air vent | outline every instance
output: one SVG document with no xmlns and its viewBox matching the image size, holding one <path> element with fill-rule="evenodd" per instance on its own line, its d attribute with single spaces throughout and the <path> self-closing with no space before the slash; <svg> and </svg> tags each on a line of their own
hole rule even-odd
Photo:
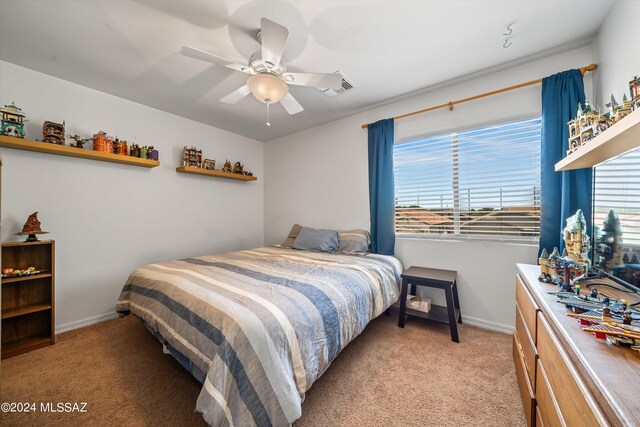
<svg viewBox="0 0 640 427">
<path fill-rule="evenodd" d="M 355 88 L 355 85 L 351 81 L 347 80 L 343 73 L 343 78 L 341 83 L 341 87 L 337 89 L 319 88 L 320 91 L 324 93 L 327 97 L 332 98 L 343 93 L 347 91 Z M 339 73 L 341 71 L 335 71 Z"/>
</svg>

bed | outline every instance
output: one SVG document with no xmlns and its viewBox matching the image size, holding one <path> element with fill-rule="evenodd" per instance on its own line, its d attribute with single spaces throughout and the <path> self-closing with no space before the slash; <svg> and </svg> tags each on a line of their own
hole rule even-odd
<svg viewBox="0 0 640 427">
<path fill-rule="evenodd" d="M 208 424 L 216 426 L 278 426 L 289 425 L 301 416 L 301 406 L 306 392 L 347 344 L 360 334 L 370 321 L 381 314 L 398 299 L 402 265 L 395 257 L 380 255 L 358 256 L 302 251 L 274 246 L 223 254 L 190 258 L 147 265 L 131 274 L 119 297 L 116 309 L 122 315 L 135 314 L 176 359 L 203 384 L 196 407 Z"/>
</svg>

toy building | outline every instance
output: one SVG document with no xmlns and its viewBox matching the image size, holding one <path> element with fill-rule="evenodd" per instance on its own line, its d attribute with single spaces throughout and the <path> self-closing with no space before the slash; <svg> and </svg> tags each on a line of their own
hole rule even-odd
<svg viewBox="0 0 640 427">
<path fill-rule="evenodd" d="M 13 103 L 10 105 L 5 105 L 5 107 L 0 110 L 1 119 L 0 124 L 0 135 L 9 136 L 19 138 L 25 138 L 24 125 L 24 121 L 25 114 L 23 114 L 21 109 Z"/>
<path fill-rule="evenodd" d="M 582 210 L 578 209 L 575 214 L 566 220 L 566 225 L 563 231 L 563 237 L 565 244 L 565 248 L 567 252 L 567 257 L 580 264 L 587 265 L 589 264 L 589 256 L 590 244 L 589 237 L 586 230 L 586 222 Z"/>
<path fill-rule="evenodd" d="M 548 266 L 549 262 L 549 256 L 547 251 L 546 248 L 543 248 L 539 258 L 539 263 L 541 274 L 551 274 L 551 273 Z"/>
<path fill-rule="evenodd" d="M 589 101 L 586 101 L 584 110 L 578 103 L 577 117 L 567 123 L 569 127 L 569 147 L 566 155 L 570 154 L 600 133 L 607 129 L 611 124 L 607 116 L 602 115 L 593 109 Z"/>
<path fill-rule="evenodd" d="M 108 153 L 114 153 L 114 141 L 112 137 L 107 135 L 105 132 L 101 131 L 93 135 L 93 150 Z"/>
<path fill-rule="evenodd" d="M 183 166 L 195 167 L 200 168 L 202 167 L 202 150 L 199 150 L 194 147 L 188 148 L 186 145 L 183 149 L 183 163 L 182 161 Z"/>
<path fill-rule="evenodd" d="M 597 244 L 595 250 L 597 256 L 596 267 L 606 270 L 610 270 L 612 266 L 616 266 L 622 263 L 622 231 L 620 221 L 618 217 L 613 210 L 610 210 L 607 217 L 604 221 L 601 233 L 597 240 Z"/>
<path fill-rule="evenodd" d="M 65 141 L 65 121 L 61 124 L 48 121 L 45 121 L 43 125 L 43 142 L 55 144 L 60 145 L 64 145 Z"/>
<path fill-rule="evenodd" d="M 632 112 L 632 101 L 628 99 L 626 94 L 624 94 L 623 99 L 623 104 L 619 106 L 613 94 L 611 97 L 611 102 L 606 106 L 609 107 L 609 111 L 606 116 L 612 124 L 615 124 L 627 115 Z"/>
<path fill-rule="evenodd" d="M 633 110 L 640 109 L 640 77 L 636 76 L 629 83 L 630 92 L 631 96 L 632 108 Z"/>
</svg>

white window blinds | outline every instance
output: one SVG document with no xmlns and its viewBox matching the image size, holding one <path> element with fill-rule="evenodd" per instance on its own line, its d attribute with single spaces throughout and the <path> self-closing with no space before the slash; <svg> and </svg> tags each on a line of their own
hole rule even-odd
<svg viewBox="0 0 640 427">
<path fill-rule="evenodd" d="M 398 143 L 394 147 L 394 170 L 396 203 L 395 216 L 396 233 L 404 234 L 441 235 L 476 238 L 499 238 L 536 240 L 539 234 L 540 216 L 539 212 L 541 117 L 516 121 L 460 132 L 449 133 Z"/>
<path fill-rule="evenodd" d="M 623 233 L 623 247 L 640 247 L 640 148 L 615 159 L 609 161 L 595 168 L 594 217 L 595 226 L 602 228 L 603 222 L 610 209 L 614 209 L 620 220 Z"/>
</svg>

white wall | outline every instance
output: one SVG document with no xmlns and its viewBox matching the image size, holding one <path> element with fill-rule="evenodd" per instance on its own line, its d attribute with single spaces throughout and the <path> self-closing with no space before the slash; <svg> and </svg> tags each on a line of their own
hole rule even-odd
<svg viewBox="0 0 640 427">
<path fill-rule="evenodd" d="M 265 146 L 265 242 L 269 245 L 283 240 L 293 223 L 317 227 L 340 229 L 355 227 L 369 228 L 367 153 L 367 132 L 360 125 L 365 123 L 534 79 L 572 68 L 578 68 L 592 62 L 591 48 L 587 46 L 449 86 L 429 91 L 349 117 L 267 142 Z M 406 267 L 416 265 L 458 270 L 462 310 L 466 321 L 499 330 L 509 331 L 513 329 L 515 312 L 514 291 L 515 262 L 536 263 L 537 246 L 494 242 L 469 242 L 398 239 L 396 245 L 396 254 Z M 536 85 L 458 106 L 452 111 L 440 110 L 397 121 L 395 131 L 397 141 L 420 135 L 517 118 L 539 115 L 541 111 L 540 86 Z M 591 76 L 585 79 L 586 90 L 591 94 Z"/>
<path fill-rule="evenodd" d="M 628 82 L 635 76 L 640 74 L 640 48 L 637 35 L 633 36 L 630 32 L 637 31 L 638 21 L 640 14 L 640 1 L 634 0 L 618 0 L 613 6 L 593 43 L 594 57 L 599 65 L 598 70 L 595 76 L 598 89 L 595 94 L 595 102 L 606 112 L 606 105 L 610 100 L 611 94 L 615 95 L 616 100 L 621 104 L 623 93 L 629 95 Z M 629 36 L 625 36 L 628 32 Z"/>
<path fill-rule="evenodd" d="M 7 63 L 0 61 L 0 101 L 4 104 L 14 101 L 28 115 L 27 138 L 40 140 L 43 120 L 66 121 L 67 131 L 87 136 L 100 130 L 142 145 L 154 145 L 159 149 L 161 166 L 150 169 L 3 148 L 2 207 L 2 242 L 23 239 L 13 233 L 20 231 L 28 215 L 38 210 L 43 229 L 52 233 L 43 237 L 56 239 L 56 323 L 59 330 L 68 329 L 112 315 L 117 297 L 129 274 L 137 267 L 151 262 L 259 246 L 263 245 L 263 143 Z M 259 178 L 257 182 L 243 182 L 176 173 L 184 144 L 202 148 L 207 158 L 239 160 Z"/>
</svg>

